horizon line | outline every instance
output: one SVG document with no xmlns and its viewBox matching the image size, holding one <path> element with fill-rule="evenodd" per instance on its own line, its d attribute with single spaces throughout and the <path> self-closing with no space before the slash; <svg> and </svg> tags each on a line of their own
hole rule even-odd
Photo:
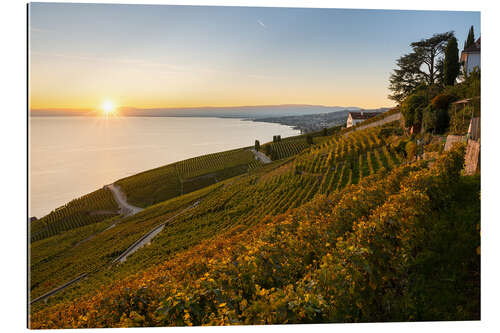
<svg viewBox="0 0 500 333">
<path fill-rule="evenodd" d="M 115 108 L 118 110 L 175 110 L 210 109 L 223 109 L 238 108 L 261 107 L 313 107 L 336 108 L 351 109 L 349 108 L 366 109 L 372 109 L 391 108 L 395 106 L 381 106 L 373 108 L 364 108 L 352 105 L 350 106 L 333 105 L 313 104 L 300 104 L 267 104 L 245 105 L 217 106 L 196 106 L 174 107 L 146 107 L 124 106 L 119 106 Z M 29 111 L 58 111 L 81 112 L 91 112 L 99 110 L 99 107 L 93 108 L 73 108 L 57 107 L 53 108 L 49 107 L 43 108 L 30 108 Z"/>
</svg>

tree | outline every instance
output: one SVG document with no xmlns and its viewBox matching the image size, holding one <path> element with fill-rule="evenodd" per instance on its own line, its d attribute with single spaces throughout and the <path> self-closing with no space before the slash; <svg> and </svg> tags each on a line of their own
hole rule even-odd
<svg viewBox="0 0 500 333">
<path fill-rule="evenodd" d="M 441 87 L 445 85 L 444 82 L 445 81 L 444 76 L 444 58 L 442 57 L 436 61 L 436 68 L 437 72 L 436 77 L 436 84 Z"/>
<path fill-rule="evenodd" d="M 422 71 L 422 74 L 425 78 L 428 84 L 431 85 L 435 83 L 437 72 L 436 62 L 438 58 L 444 51 L 448 41 L 454 36 L 454 32 L 452 31 L 441 33 L 442 34 L 436 34 L 431 37 L 427 39 L 423 39 L 420 41 L 411 43 L 413 50 L 418 56 L 421 60 L 424 67 L 426 67 L 427 71 Z"/>
<path fill-rule="evenodd" d="M 264 145 L 265 149 L 265 154 L 268 156 L 270 156 L 272 152 L 272 149 L 271 144 L 266 144 L 268 145 Z"/>
<path fill-rule="evenodd" d="M 458 52 L 458 48 L 457 41 L 455 37 L 451 37 L 447 44 L 445 52 L 444 65 L 444 85 L 454 85 L 460 70 L 460 66 Z"/>
<path fill-rule="evenodd" d="M 313 143 L 313 139 L 312 135 L 308 134 L 306 137 L 306 140 L 307 144 L 312 145 Z"/>
<path fill-rule="evenodd" d="M 413 52 L 405 55 L 398 59 L 396 64 L 399 68 L 395 69 L 391 75 L 389 88 L 393 93 L 388 97 L 400 103 L 420 84 L 425 83 L 428 85 L 433 85 L 437 83 L 442 72 L 440 64 L 440 60 L 449 39 L 454 36 L 454 32 L 450 31 L 440 34 L 436 34 L 429 38 L 409 44 L 412 48 Z"/>
<path fill-rule="evenodd" d="M 402 102 L 401 106 L 401 110 L 405 120 L 405 127 L 414 127 L 417 131 L 421 126 L 422 122 L 423 110 L 427 105 L 429 101 L 428 99 L 427 92 L 424 88 L 420 89 L 417 89 L 417 91 L 409 96 Z"/>
<path fill-rule="evenodd" d="M 255 140 L 255 150 L 258 151 L 260 150 L 260 144 L 259 140 Z"/>
<path fill-rule="evenodd" d="M 394 73 L 390 77 L 390 83 L 389 88 L 393 93 L 388 97 L 391 99 L 399 103 L 400 103 L 425 79 L 420 71 L 421 64 L 421 60 L 416 53 L 411 53 L 403 56 L 396 61 L 396 65 L 400 68 L 394 69 Z"/>
<path fill-rule="evenodd" d="M 328 134 L 328 129 L 327 128 L 323 128 L 322 135 L 323 136 L 327 136 Z"/>
<path fill-rule="evenodd" d="M 475 42 L 474 29 L 472 25 L 469 30 L 467 38 L 464 44 L 464 49 L 471 47 Z"/>
</svg>

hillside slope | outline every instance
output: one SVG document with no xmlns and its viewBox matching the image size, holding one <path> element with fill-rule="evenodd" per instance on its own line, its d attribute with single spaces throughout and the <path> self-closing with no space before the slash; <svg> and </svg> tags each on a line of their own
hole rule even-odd
<svg viewBox="0 0 500 333">
<path fill-rule="evenodd" d="M 77 300 L 69 308 L 65 301 L 33 314 L 32 321 L 33 328 L 54 327 L 163 326 L 170 325 L 290 323 L 478 319 L 479 285 L 478 280 L 479 256 L 475 253 L 479 244 L 478 217 L 479 193 L 478 178 L 460 176 L 463 160 L 463 146 L 441 157 L 430 169 L 423 163 L 401 166 L 390 172 L 378 173 L 355 185 L 327 196 L 318 196 L 302 207 L 287 214 L 267 219 L 244 232 L 230 231 L 176 255 L 172 259 L 138 274 L 110 284 L 104 291 L 93 292 Z"/>
<path fill-rule="evenodd" d="M 478 319 L 479 294 L 479 178 L 460 176 L 463 163 L 463 146 L 442 155 L 437 162 L 409 163 L 393 143 L 396 138 L 390 125 L 355 131 L 346 136 L 342 133 L 314 138 L 314 144 L 303 146 L 304 138 L 283 140 L 290 148 L 281 159 L 251 168 L 240 174 L 149 206 L 135 215 L 124 218 L 114 218 L 68 231 L 31 244 L 31 298 L 36 297 L 84 273 L 90 273 L 85 279 L 31 308 L 30 324 L 33 328 L 62 327 L 155 326 L 172 325 L 284 323 L 459 319 Z M 130 255 L 124 263 L 112 264 L 116 258 L 141 237 L 164 222 L 163 230 L 148 245 Z M 191 161 L 180 162 L 175 168 L 185 175 L 198 176 L 210 168 L 207 161 L 224 159 L 203 157 L 195 164 Z M 230 158 L 220 164 L 214 163 L 216 172 L 231 169 L 233 160 L 238 165 L 248 150 L 234 150 L 225 154 L 242 156 L 241 160 Z M 171 166 L 140 174 L 137 179 L 142 181 L 155 176 L 164 177 Z M 165 187 L 168 181 L 142 182 L 147 186 Z M 148 190 L 140 190 L 136 200 L 148 201 Z M 189 169 L 189 165 L 202 165 L 201 169 Z"/>
<path fill-rule="evenodd" d="M 158 263 L 176 253 L 228 229 L 237 227 L 243 229 L 259 223 L 265 217 L 283 213 L 312 199 L 316 194 L 333 192 L 359 180 L 383 167 L 389 169 L 401 162 L 401 157 L 379 139 L 376 130 L 358 132 L 348 137 L 332 136 L 318 144 L 310 146 L 300 155 L 268 164 L 245 174 L 166 201 L 149 207 L 138 214 L 119 220 L 104 221 L 99 227 L 103 229 L 115 224 L 116 226 L 101 232 L 84 242 L 92 228 L 82 229 L 80 238 L 74 233 L 63 235 L 31 244 L 31 252 L 36 260 L 31 261 L 31 298 L 37 297 L 85 272 L 92 272 L 103 268 L 128 247 L 150 230 L 196 201 L 201 201 L 197 207 L 171 221 L 149 246 L 134 253 L 123 267 L 116 268 L 112 273 L 120 277 Z M 139 180 L 145 179 L 144 174 L 137 175 Z M 88 282 L 89 288 L 95 288 L 95 284 Z M 36 253 L 45 253 L 40 258 Z M 164 186 L 159 182 L 154 186 Z M 92 276 L 86 280 L 94 281 Z"/>
</svg>

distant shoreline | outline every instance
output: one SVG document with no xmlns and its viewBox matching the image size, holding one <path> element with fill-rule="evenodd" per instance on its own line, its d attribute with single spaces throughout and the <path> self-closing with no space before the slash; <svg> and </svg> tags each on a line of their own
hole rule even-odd
<svg viewBox="0 0 500 333">
<path fill-rule="evenodd" d="M 225 118 L 256 119 L 276 117 L 297 116 L 331 113 L 334 112 L 357 111 L 363 109 L 359 107 L 349 106 L 345 107 L 337 106 L 307 105 L 302 104 L 300 105 L 279 105 L 257 106 L 216 107 L 176 108 L 154 108 L 144 109 L 125 107 L 120 107 L 116 108 L 116 113 L 123 117 L 196 117 Z M 79 116 L 100 116 L 100 112 L 96 109 L 92 110 L 80 109 L 81 110 L 63 109 L 31 109 L 29 112 L 30 117 L 38 117 L 59 116 L 64 117 L 68 116 L 72 117 Z"/>
</svg>

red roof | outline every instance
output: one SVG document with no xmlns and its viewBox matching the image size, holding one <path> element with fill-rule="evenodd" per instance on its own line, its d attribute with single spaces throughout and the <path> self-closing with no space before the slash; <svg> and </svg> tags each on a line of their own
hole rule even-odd
<svg viewBox="0 0 500 333">
<path fill-rule="evenodd" d="M 467 53 L 480 52 L 481 46 L 481 37 L 479 37 L 475 43 L 471 46 L 463 50 L 464 53 Z"/>
<path fill-rule="evenodd" d="M 361 120 L 365 120 L 371 118 L 380 114 L 380 112 L 367 112 L 361 111 L 359 112 L 349 112 L 349 115 L 351 115 L 352 119 Z"/>
</svg>

